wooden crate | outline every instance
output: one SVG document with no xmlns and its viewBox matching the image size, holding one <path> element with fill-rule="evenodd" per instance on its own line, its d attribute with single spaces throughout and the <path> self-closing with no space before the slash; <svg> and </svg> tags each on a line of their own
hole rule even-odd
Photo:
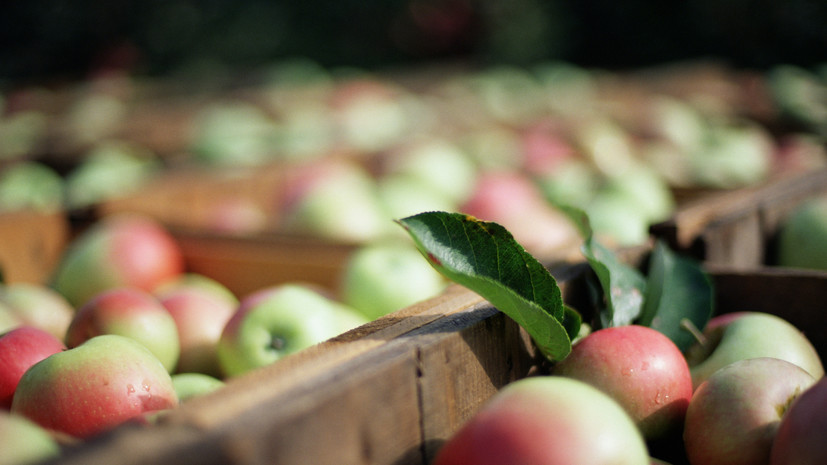
<svg viewBox="0 0 827 465">
<path fill-rule="evenodd" d="M 758 186 L 702 196 L 684 205 L 667 221 L 654 225 L 650 229 L 653 236 L 663 239 L 674 249 L 694 256 L 708 263 L 732 266 L 743 270 L 772 263 L 774 240 L 780 225 L 794 209 L 805 201 L 820 195 L 827 195 L 827 169 L 819 169 L 780 177 L 768 183 Z"/>
<path fill-rule="evenodd" d="M 44 213 L 29 211 L 20 211 L 0 214 L 0 270 L 2 270 L 3 281 L 7 283 L 21 282 L 36 283 L 46 282 L 52 271 L 59 261 L 62 253 L 70 238 L 71 230 L 67 217 L 60 212 Z"/>
<path fill-rule="evenodd" d="M 454 285 L 441 295 L 405 309 L 264 368 L 229 381 L 225 388 L 182 405 L 152 426 L 128 425 L 71 450 L 52 463 L 93 465 L 98 464 L 250 464 L 423 465 L 430 462 L 441 445 L 500 388 L 511 381 L 543 371 L 543 365 L 525 332 L 484 300 L 462 287 Z M 752 310 L 778 314 L 804 329 L 821 354 L 827 354 L 827 337 L 821 304 L 827 299 L 827 273 L 762 268 L 747 271 L 724 267 L 709 267 L 716 287 L 717 312 Z M 553 271 L 568 303 L 585 306 L 587 264 L 566 265 Z"/>
</svg>

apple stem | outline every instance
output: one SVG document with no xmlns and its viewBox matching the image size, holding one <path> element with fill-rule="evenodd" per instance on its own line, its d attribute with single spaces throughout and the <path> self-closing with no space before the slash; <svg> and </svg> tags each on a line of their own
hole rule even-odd
<svg viewBox="0 0 827 465">
<path fill-rule="evenodd" d="M 706 347 L 708 344 L 708 340 L 696 325 L 692 321 L 687 318 L 682 318 L 680 322 L 680 327 L 685 330 L 689 332 L 693 337 L 701 346 Z"/>
</svg>

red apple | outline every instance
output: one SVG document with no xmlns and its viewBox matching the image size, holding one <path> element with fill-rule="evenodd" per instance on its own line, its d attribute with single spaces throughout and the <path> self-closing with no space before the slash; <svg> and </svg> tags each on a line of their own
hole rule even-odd
<svg viewBox="0 0 827 465">
<path fill-rule="evenodd" d="M 0 335 L 0 408 L 10 408 L 14 394 L 20 379 L 26 370 L 39 361 L 53 354 L 67 349 L 63 342 L 50 333 L 42 329 L 31 326 L 21 326 Z"/>
<path fill-rule="evenodd" d="M 67 331 L 66 340 L 67 346 L 71 348 L 76 347 L 93 337 L 105 334 L 116 334 L 134 339 L 149 349 L 170 372 L 174 371 L 180 355 L 180 343 L 175 320 L 156 297 L 149 293 L 136 288 L 120 287 L 99 293 L 79 308 Z"/>
<path fill-rule="evenodd" d="M 553 374 L 577 379 L 591 384 L 609 395 L 624 407 L 639 427 L 647 439 L 657 438 L 677 429 L 683 424 L 684 416 L 692 394 L 692 380 L 686 360 L 680 350 L 668 337 L 651 328 L 635 325 L 628 325 L 601 329 L 591 333 L 574 344 L 571 353 L 554 367 Z"/>
<path fill-rule="evenodd" d="M 597 465 L 650 464 L 645 442 L 632 420 L 617 402 L 588 384 L 573 379 L 551 376 L 526 378 L 507 385 L 492 398 L 451 437 L 438 452 L 433 465 L 560 465 L 584 464 Z"/>
<path fill-rule="evenodd" d="M 130 286 L 150 291 L 162 283 L 183 272 L 184 266 L 182 253 L 178 244 L 168 231 L 155 220 L 134 214 L 121 214 L 104 218 L 74 240 L 58 267 L 53 278 L 54 288 L 66 297 L 73 306 L 80 306 L 96 294 L 113 287 Z"/>
<path fill-rule="evenodd" d="M 155 356 L 144 346 L 133 339 L 117 335 L 102 335 L 91 339 L 79 346 L 53 355 L 32 366 L 21 378 L 11 406 L 12 413 L 27 417 L 45 428 L 80 438 L 87 438 L 150 412 L 155 412 L 176 407 L 178 402 L 169 373 Z"/>
<path fill-rule="evenodd" d="M 220 371 L 216 355 L 216 347 L 224 327 L 237 308 L 237 303 L 207 288 L 195 285 L 181 285 L 159 295 L 160 301 L 172 317 L 176 325 L 181 352 L 175 372 L 194 372 L 218 376 Z"/>
<path fill-rule="evenodd" d="M 23 324 L 37 327 L 45 330 L 62 340 L 75 313 L 75 309 L 65 297 L 46 285 L 21 282 L 0 285 L 0 300 L 9 306 L 14 314 L 20 318 Z"/>
<path fill-rule="evenodd" d="M 807 389 L 796 398 L 784 413 L 773 441 L 770 457 L 770 465 L 820 465 L 827 464 L 827 445 L 824 440 L 827 436 L 827 378 L 821 378 L 817 383 Z"/>
<path fill-rule="evenodd" d="M 718 370 L 697 388 L 687 410 L 683 436 L 687 456 L 691 465 L 760 465 L 769 463 L 771 447 L 785 410 L 795 398 L 815 383 L 815 379 L 806 371 L 795 364 L 777 358 L 761 357 L 737 361 Z"/>
</svg>

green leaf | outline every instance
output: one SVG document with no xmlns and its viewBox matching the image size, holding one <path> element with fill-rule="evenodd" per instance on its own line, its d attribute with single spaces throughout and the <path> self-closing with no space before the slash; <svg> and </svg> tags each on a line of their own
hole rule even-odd
<svg viewBox="0 0 827 465">
<path fill-rule="evenodd" d="M 648 273 L 648 285 L 646 290 L 644 307 L 637 324 L 649 326 L 665 334 L 684 352 L 696 339 L 685 327 L 685 320 L 691 322 L 697 328 L 704 328 L 713 313 L 714 297 L 712 281 L 698 262 L 685 257 L 679 256 L 668 248 L 662 241 L 657 241 L 651 256 Z"/>
<path fill-rule="evenodd" d="M 425 212 L 396 221 L 411 235 L 417 248 L 434 268 L 449 279 L 474 291 L 511 318 L 527 331 L 543 354 L 553 361 L 562 360 L 571 351 L 571 341 L 579 332 L 581 321 L 579 313 L 563 305 L 560 289 L 548 270 L 524 249 L 505 228 L 495 223 L 482 221 L 464 214 L 441 212 Z"/>
<path fill-rule="evenodd" d="M 600 310 L 600 319 L 603 327 L 620 326 L 630 324 L 642 313 L 644 295 L 646 287 L 646 279 L 637 269 L 618 260 L 614 252 L 600 244 L 594 237 L 590 235 L 580 249 L 590 264 L 600 283 L 605 299 L 605 308 Z"/>
</svg>

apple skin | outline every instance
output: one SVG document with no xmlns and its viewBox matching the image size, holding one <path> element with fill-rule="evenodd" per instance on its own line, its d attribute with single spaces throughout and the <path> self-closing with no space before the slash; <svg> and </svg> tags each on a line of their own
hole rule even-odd
<svg viewBox="0 0 827 465">
<path fill-rule="evenodd" d="M 190 372 L 186 373 L 178 373 L 171 375 L 172 383 L 180 404 L 194 397 L 204 395 L 220 388 L 226 385 L 224 381 L 213 376 L 201 373 Z"/>
<path fill-rule="evenodd" d="M 686 452 L 690 465 L 760 465 L 769 463 L 770 450 L 784 411 L 796 397 L 813 385 L 816 380 L 802 368 L 784 360 L 768 357 L 761 357 L 737 361 L 718 370 L 697 388 L 687 410 L 683 435 Z"/>
<path fill-rule="evenodd" d="M 12 307 L 5 303 L 0 300 L 0 332 L 5 332 L 19 326 L 24 325 L 20 318 Z"/>
<path fill-rule="evenodd" d="M 827 378 L 822 378 L 798 396 L 784 413 L 773 441 L 770 456 L 770 465 L 821 465 L 827 463 L 827 449 L 824 440 L 827 435 Z"/>
<path fill-rule="evenodd" d="M 21 320 L 23 324 L 38 327 L 47 331 L 62 340 L 75 313 L 75 309 L 64 296 L 46 285 L 31 283 L 18 282 L 0 285 L 0 300 L 9 306 L 12 310 Z"/>
<path fill-rule="evenodd" d="M 419 251 L 407 242 L 388 241 L 371 243 L 359 248 L 352 253 L 346 263 L 342 274 L 341 293 L 343 302 L 363 314 L 367 319 L 372 320 L 436 295 L 444 289 L 447 283 L 443 277 L 423 259 Z"/>
<path fill-rule="evenodd" d="M 108 334 L 92 338 L 81 345 L 53 355 L 32 366 L 21 378 L 11 408 L 12 413 L 23 415 L 45 428 L 79 438 L 88 438 L 132 419 L 140 417 L 148 413 L 174 408 L 179 404 L 169 373 L 164 366 L 145 346 L 128 337 Z"/>
<path fill-rule="evenodd" d="M 667 337 L 658 331 L 644 326 L 628 325 L 601 329 L 589 334 L 575 343 L 570 354 L 553 368 L 553 374 L 577 379 L 588 383 L 609 395 L 625 408 L 647 439 L 662 437 L 680 428 L 683 423 L 686 410 L 692 395 L 692 383 L 688 365 L 679 348 Z"/>
<path fill-rule="evenodd" d="M 323 295 L 307 285 L 296 283 L 285 283 L 257 291 L 242 299 L 238 308 L 225 326 L 218 343 L 216 350 L 222 373 L 225 377 L 234 377 L 272 363 L 285 356 L 316 344 L 340 334 L 367 321 L 354 310 Z"/>
<path fill-rule="evenodd" d="M 180 343 L 176 323 L 173 317 L 155 296 L 139 289 L 127 287 L 120 287 L 101 292 L 78 309 L 67 331 L 65 342 L 69 348 L 76 347 L 93 337 L 105 334 L 115 334 L 131 338 L 141 343 L 152 352 L 169 372 L 174 372 L 180 355 Z"/>
<path fill-rule="evenodd" d="M 134 214 L 124 213 L 103 218 L 84 232 L 73 241 L 56 270 L 52 280 L 53 287 L 64 296 L 75 307 L 80 306 L 93 296 L 103 291 L 115 287 L 130 286 L 149 291 L 184 271 L 184 260 L 180 247 L 172 236 L 161 224 L 151 218 Z"/>
<path fill-rule="evenodd" d="M 216 353 L 216 347 L 226 324 L 238 308 L 236 303 L 204 287 L 196 285 L 180 285 L 175 289 L 171 289 L 159 295 L 160 302 L 173 318 L 178 334 L 180 353 L 175 372 L 194 372 L 220 376 L 220 370 Z"/>
<path fill-rule="evenodd" d="M 704 327 L 705 344 L 696 343 L 685 352 L 693 379 L 693 384 L 696 388 L 713 373 L 724 366 L 739 360 L 761 357 L 771 357 L 783 359 L 800 366 L 817 379 L 824 376 L 824 368 L 818 353 L 803 333 L 789 322 L 775 315 L 759 312 L 737 312 L 715 316 Z"/>
<path fill-rule="evenodd" d="M 827 195 L 809 200 L 796 208 L 780 227 L 778 237 L 777 261 L 780 266 L 822 270 L 827 270 Z"/>
<path fill-rule="evenodd" d="M 597 389 L 583 382 L 568 378 L 552 376 L 523 378 L 505 386 L 475 413 L 438 451 L 433 465 L 530 465 L 611 464 L 615 465 L 650 464 L 645 442 L 633 421 L 618 403 Z"/>
<path fill-rule="evenodd" d="M 0 335 L 0 408 L 9 409 L 16 389 L 20 379 L 31 366 L 48 356 L 66 349 L 64 342 L 45 330 L 31 326 L 20 326 Z"/>
<path fill-rule="evenodd" d="M 58 457 L 61 452 L 60 446 L 49 432 L 27 418 L 20 415 L 12 414 L 7 411 L 0 410 L 0 464 L 17 465 L 39 463 L 45 460 Z"/>
</svg>

